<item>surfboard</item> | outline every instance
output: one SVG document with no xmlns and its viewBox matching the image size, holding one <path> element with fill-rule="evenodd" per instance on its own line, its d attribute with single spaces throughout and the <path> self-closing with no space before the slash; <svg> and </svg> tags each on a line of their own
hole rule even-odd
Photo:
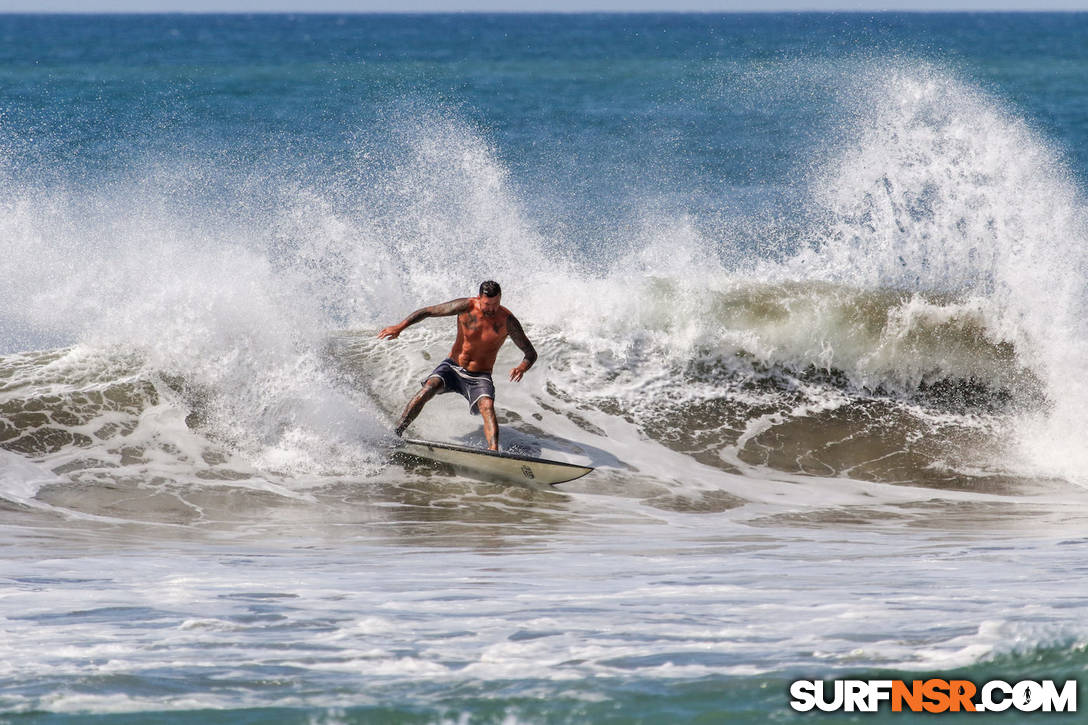
<svg viewBox="0 0 1088 725">
<path fill-rule="evenodd" d="M 478 480 L 496 483 L 521 485 L 537 488 L 547 488 L 576 479 L 591 472 L 593 468 L 580 465 L 505 452 L 497 452 L 484 449 L 413 439 L 402 439 L 395 450 L 397 454 L 425 459 L 448 465 L 461 475 Z"/>
</svg>

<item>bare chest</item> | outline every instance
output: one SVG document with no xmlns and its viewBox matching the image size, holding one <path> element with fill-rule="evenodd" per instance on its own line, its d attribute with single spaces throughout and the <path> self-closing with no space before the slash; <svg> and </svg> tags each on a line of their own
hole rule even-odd
<svg viewBox="0 0 1088 725">
<path fill-rule="evenodd" d="M 458 321 L 464 339 L 468 342 L 485 345 L 500 343 L 508 336 L 506 317 L 501 315 L 487 316 L 472 311 L 459 314 Z"/>
</svg>

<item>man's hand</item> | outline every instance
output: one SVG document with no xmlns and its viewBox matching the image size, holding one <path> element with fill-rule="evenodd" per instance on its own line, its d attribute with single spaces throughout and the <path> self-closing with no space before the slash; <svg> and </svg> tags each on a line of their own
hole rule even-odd
<svg viewBox="0 0 1088 725">
<path fill-rule="evenodd" d="M 396 339 L 404 329 L 400 324 L 394 325 L 383 328 L 378 334 L 378 339 Z"/>
<path fill-rule="evenodd" d="M 527 370 L 529 366 L 527 366 L 524 361 L 510 371 L 510 380 L 516 382 L 521 382 L 523 375 Z"/>
<path fill-rule="evenodd" d="M 516 382 L 521 381 L 523 375 L 535 362 L 537 358 L 537 353 L 525 334 L 521 325 L 515 316 L 509 315 L 507 322 L 507 327 L 510 338 L 522 351 L 525 357 L 521 363 L 510 371 L 510 380 Z"/>
</svg>

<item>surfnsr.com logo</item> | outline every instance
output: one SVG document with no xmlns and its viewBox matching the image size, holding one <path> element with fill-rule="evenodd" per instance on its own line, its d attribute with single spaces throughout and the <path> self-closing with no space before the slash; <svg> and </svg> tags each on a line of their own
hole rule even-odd
<svg viewBox="0 0 1088 725">
<path fill-rule="evenodd" d="M 1052 680 L 1027 680 L 1011 683 L 1000 680 L 991 680 L 979 686 L 968 680 L 933 679 L 925 680 L 868 680 L 848 679 L 825 682 L 820 680 L 797 680 L 790 685 L 790 706 L 795 711 L 806 712 L 816 709 L 821 711 L 874 712 L 886 708 L 893 712 L 1000 712 L 1012 709 L 1022 712 L 1077 712 L 1077 680 L 1068 680 L 1060 685 Z"/>
</svg>

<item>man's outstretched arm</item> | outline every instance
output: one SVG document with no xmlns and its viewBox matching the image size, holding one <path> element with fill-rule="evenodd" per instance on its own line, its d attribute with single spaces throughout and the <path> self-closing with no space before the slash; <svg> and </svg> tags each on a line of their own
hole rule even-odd
<svg viewBox="0 0 1088 725">
<path fill-rule="evenodd" d="M 395 339 L 409 326 L 429 317 L 452 316 L 468 310 L 471 305 L 471 298 L 462 298 L 419 309 L 413 312 L 400 323 L 383 328 L 377 335 L 382 339 Z"/>
<path fill-rule="evenodd" d="M 535 349 L 527 337 L 519 321 L 512 314 L 507 321 L 507 328 L 510 339 L 521 349 L 524 355 L 524 360 L 510 371 L 510 380 L 517 382 L 521 380 L 524 373 L 535 363 L 537 356 Z"/>
</svg>

